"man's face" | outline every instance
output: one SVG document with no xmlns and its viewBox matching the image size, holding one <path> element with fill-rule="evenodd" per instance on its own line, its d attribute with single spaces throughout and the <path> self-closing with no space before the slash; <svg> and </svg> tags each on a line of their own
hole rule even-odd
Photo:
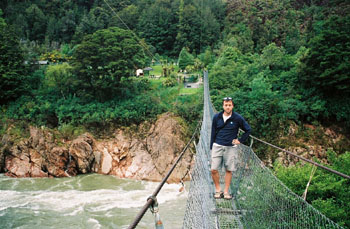
<svg viewBox="0 0 350 229">
<path fill-rule="evenodd" d="M 223 103 L 223 107 L 225 114 L 231 114 L 234 106 L 233 107 L 233 102 L 231 101 L 224 101 Z"/>
</svg>

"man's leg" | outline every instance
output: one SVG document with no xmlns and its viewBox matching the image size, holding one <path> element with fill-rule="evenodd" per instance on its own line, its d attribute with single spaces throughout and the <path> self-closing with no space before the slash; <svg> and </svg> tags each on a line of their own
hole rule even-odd
<svg viewBox="0 0 350 229">
<path fill-rule="evenodd" d="M 216 192 L 220 192 L 221 191 L 220 182 L 220 175 L 218 171 L 220 169 L 221 169 L 223 159 L 222 154 L 222 148 L 214 144 L 211 153 L 211 173 L 213 181 L 215 186 L 215 190 Z"/>
<path fill-rule="evenodd" d="M 232 176 L 233 172 L 231 171 L 235 171 L 237 170 L 236 167 L 238 151 L 236 150 L 239 148 L 235 147 L 226 147 L 223 156 L 223 158 L 226 170 L 225 179 L 225 183 L 224 194 L 229 194 L 229 190 L 232 179 Z"/>
<path fill-rule="evenodd" d="M 224 193 L 225 194 L 229 193 L 229 189 L 232 177 L 232 171 L 228 171 L 226 170 L 225 178 L 225 182 Z"/>
<path fill-rule="evenodd" d="M 220 192 L 221 190 L 219 178 L 220 178 L 219 175 L 219 174 L 218 170 L 211 170 L 211 173 L 213 181 L 215 186 L 215 190 L 216 192 Z"/>
</svg>

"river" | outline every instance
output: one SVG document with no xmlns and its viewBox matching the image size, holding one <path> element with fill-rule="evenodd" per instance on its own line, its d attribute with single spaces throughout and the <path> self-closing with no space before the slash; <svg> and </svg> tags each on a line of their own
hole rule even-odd
<svg viewBox="0 0 350 229">
<path fill-rule="evenodd" d="M 102 228 L 127 228 L 142 207 L 146 202 L 147 197 L 151 195 L 159 183 L 155 182 L 139 181 L 127 179 L 120 179 L 113 176 L 94 174 L 82 175 L 66 178 L 9 178 L 0 173 L 0 228 L 33 228 L 37 229 L 42 228 L 91 228 L 95 229 Z M 187 191 L 183 192 L 178 192 L 181 187 L 179 184 L 166 184 L 158 195 L 159 208 L 159 212 L 165 228 L 172 228 L 170 229 L 182 228 L 182 223 L 186 205 Z M 148 210 L 144 217 L 136 228 L 145 228 L 150 229 L 154 228 L 154 217 Z"/>
</svg>

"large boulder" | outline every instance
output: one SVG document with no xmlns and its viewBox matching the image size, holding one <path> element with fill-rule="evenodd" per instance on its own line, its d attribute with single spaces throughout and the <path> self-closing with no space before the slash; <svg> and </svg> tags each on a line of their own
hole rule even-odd
<svg viewBox="0 0 350 229">
<path fill-rule="evenodd" d="M 41 165 L 36 163 L 32 160 L 31 153 L 32 151 L 30 141 L 26 140 L 25 140 L 13 145 L 6 154 L 5 159 L 5 171 L 8 176 L 17 177 L 48 177 L 48 173 L 41 170 Z"/>
<path fill-rule="evenodd" d="M 162 177 L 164 177 L 173 165 L 183 149 L 186 144 L 183 139 L 184 133 L 184 129 L 177 120 L 175 116 L 174 116 L 169 113 L 165 113 L 159 117 L 154 126 L 150 129 L 149 134 L 147 138 L 147 150 L 150 154 L 155 168 Z M 178 182 L 182 179 L 187 175 L 190 168 L 192 158 L 192 154 L 190 152 L 186 152 L 186 153 L 173 172 L 169 179 L 169 182 Z"/>
<path fill-rule="evenodd" d="M 71 145 L 69 149 L 71 156 L 77 163 L 78 168 L 78 172 L 83 174 L 91 172 L 92 168 L 92 162 L 94 161 L 94 157 L 93 148 L 94 138 L 89 134 L 83 134 L 83 135 L 74 140 Z"/>
<path fill-rule="evenodd" d="M 67 172 L 69 160 L 69 153 L 67 147 L 54 147 L 45 155 L 46 157 L 46 161 L 45 159 L 43 164 L 42 162 L 43 167 L 47 169 L 44 170 L 47 170 L 50 175 L 57 177 L 65 177 L 70 175 Z"/>
</svg>

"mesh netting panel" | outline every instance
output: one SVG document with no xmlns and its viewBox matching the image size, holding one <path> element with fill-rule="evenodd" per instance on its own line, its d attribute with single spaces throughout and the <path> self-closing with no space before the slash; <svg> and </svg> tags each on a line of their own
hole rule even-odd
<svg viewBox="0 0 350 229">
<path fill-rule="evenodd" d="M 218 228 L 331 228 L 342 228 L 327 218 L 301 198 L 291 191 L 277 179 L 255 154 L 251 148 L 241 144 L 239 147 L 239 160 L 235 162 L 237 170 L 233 174 L 230 190 L 234 197 L 232 200 L 225 200 L 221 199 L 217 200 L 213 199 L 214 187 L 210 173 L 210 149 L 209 149 L 212 118 L 214 114 L 214 110 L 210 101 L 208 81 L 208 76 L 206 72 L 204 75 L 204 105 L 203 118 L 200 139 L 196 147 L 196 162 L 191 174 L 191 182 L 183 225 L 185 229 L 191 228 L 195 229 Z M 223 179 L 224 173 L 222 170 L 220 174 L 221 178 L 220 182 L 223 187 Z"/>
</svg>

